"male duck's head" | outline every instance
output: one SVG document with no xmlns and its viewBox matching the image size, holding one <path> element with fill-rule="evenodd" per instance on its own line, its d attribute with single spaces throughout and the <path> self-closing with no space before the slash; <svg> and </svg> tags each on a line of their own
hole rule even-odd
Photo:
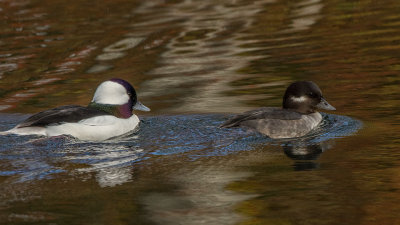
<svg viewBox="0 0 400 225">
<path fill-rule="evenodd" d="M 298 81 L 300 82 L 295 82 L 290 85 L 287 89 L 283 98 L 283 108 L 288 109 L 302 113 L 307 114 L 315 112 L 317 108 L 327 110 L 335 110 L 335 108 L 328 103 L 324 98 L 320 89 L 314 82 L 310 81 Z"/>
<path fill-rule="evenodd" d="M 97 88 L 94 95 L 92 101 L 89 106 L 98 108 L 102 110 L 107 111 L 113 114 L 118 117 L 125 118 L 129 118 L 132 114 L 132 110 L 150 111 L 150 109 L 138 101 L 135 89 L 126 81 L 118 78 L 114 78 L 100 84 Z"/>
</svg>

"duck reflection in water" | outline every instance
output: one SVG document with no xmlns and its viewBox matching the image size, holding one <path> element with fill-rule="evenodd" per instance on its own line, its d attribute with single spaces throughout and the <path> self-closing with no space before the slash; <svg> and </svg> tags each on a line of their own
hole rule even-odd
<svg viewBox="0 0 400 225">
<path fill-rule="evenodd" d="M 282 143 L 282 147 L 283 151 L 287 157 L 291 158 L 294 162 L 293 166 L 295 171 L 300 171 L 317 169 L 319 168 L 319 164 L 317 160 L 323 152 L 331 148 L 333 145 L 327 142 L 329 141 L 317 143 L 312 143 L 305 141 L 290 141 L 283 144 Z"/>
</svg>

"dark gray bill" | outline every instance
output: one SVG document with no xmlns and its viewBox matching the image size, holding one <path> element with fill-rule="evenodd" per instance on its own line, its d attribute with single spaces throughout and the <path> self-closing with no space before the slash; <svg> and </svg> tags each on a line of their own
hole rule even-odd
<svg viewBox="0 0 400 225">
<path fill-rule="evenodd" d="M 140 102 L 138 100 L 134 106 L 133 105 L 133 110 L 148 111 L 150 111 L 150 108 L 147 107 Z"/>
<path fill-rule="evenodd" d="M 316 105 L 316 107 L 321 109 L 328 110 L 336 110 L 336 108 L 331 105 L 323 98 L 322 97 L 320 103 Z"/>
</svg>

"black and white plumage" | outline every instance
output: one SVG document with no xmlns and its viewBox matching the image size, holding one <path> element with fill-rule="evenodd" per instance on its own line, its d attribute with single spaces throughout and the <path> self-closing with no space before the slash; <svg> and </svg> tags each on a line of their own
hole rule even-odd
<svg viewBox="0 0 400 225">
<path fill-rule="evenodd" d="M 43 111 L 33 115 L 10 130 L 3 132 L 3 134 L 11 133 L 21 135 L 30 135 L 34 134 L 47 136 L 70 135 L 82 140 L 103 140 L 124 134 L 136 128 L 139 122 L 138 117 L 132 113 L 133 109 L 145 111 L 151 110 L 138 101 L 134 88 L 125 80 L 114 78 L 100 84 L 95 93 L 92 101 L 87 107 L 76 105 L 66 105 Z"/>
<path fill-rule="evenodd" d="M 227 121 L 220 126 L 221 128 L 244 127 L 252 129 L 272 138 L 291 138 L 303 136 L 310 132 L 313 129 L 321 122 L 322 118 L 321 114 L 316 111 L 317 109 L 336 110 L 324 98 L 320 89 L 314 82 L 308 81 L 300 81 L 291 84 L 287 89 L 283 98 L 283 108 L 265 107 L 245 112 L 237 115 Z"/>
</svg>

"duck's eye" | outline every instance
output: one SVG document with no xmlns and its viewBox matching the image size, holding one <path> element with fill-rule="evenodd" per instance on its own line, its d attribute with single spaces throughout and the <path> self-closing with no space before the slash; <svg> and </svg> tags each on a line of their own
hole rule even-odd
<svg viewBox="0 0 400 225">
<path fill-rule="evenodd" d="M 308 93 L 308 96 L 313 98 L 317 97 L 317 94 L 313 92 L 309 92 L 311 93 Z"/>
</svg>

